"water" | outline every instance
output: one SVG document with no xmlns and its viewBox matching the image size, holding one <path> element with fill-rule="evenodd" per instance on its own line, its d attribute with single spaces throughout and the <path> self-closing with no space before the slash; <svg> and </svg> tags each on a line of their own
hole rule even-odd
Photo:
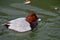
<svg viewBox="0 0 60 40">
<path fill-rule="evenodd" d="M 31 0 L 31 4 L 27 5 L 24 5 L 23 2 L 25 0 L 0 0 L 0 40 L 60 40 L 60 1 L 58 0 Z M 30 12 L 33 11 L 37 14 L 38 18 L 39 17 L 43 20 L 40 22 L 39 23 L 37 26 L 38 27 L 33 30 L 28 32 L 20 33 L 13 31 L 14 30 L 5 29 L 1 24 L 8 22 L 7 21 L 21 17 L 24 17 Z M 56 7 L 58 7 L 58 10 L 53 9 Z"/>
</svg>

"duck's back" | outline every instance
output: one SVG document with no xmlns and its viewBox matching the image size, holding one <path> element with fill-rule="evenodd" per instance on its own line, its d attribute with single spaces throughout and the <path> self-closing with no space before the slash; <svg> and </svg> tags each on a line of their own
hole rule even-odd
<svg viewBox="0 0 60 40">
<path fill-rule="evenodd" d="M 10 24 L 9 29 L 11 29 L 19 32 L 23 32 L 31 30 L 30 24 L 25 20 L 27 18 L 20 18 L 16 19 L 8 22 L 10 23 L 9 26 Z"/>
</svg>

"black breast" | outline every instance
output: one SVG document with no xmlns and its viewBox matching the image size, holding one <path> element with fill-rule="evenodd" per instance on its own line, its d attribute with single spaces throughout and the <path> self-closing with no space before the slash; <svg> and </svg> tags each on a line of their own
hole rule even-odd
<svg viewBox="0 0 60 40">
<path fill-rule="evenodd" d="M 30 23 L 30 25 L 32 29 L 33 30 L 38 24 L 38 22 L 32 22 L 34 23 Z"/>
</svg>

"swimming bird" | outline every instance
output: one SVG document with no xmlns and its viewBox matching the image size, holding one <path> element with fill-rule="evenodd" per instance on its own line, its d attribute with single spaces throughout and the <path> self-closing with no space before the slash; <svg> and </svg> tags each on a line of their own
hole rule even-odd
<svg viewBox="0 0 60 40">
<path fill-rule="evenodd" d="M 41 19 L 37 17 L 37 15 L 33 12 L 31 12 L 25 17 L 18 18 L 10 21 L 7 22 L 9 23 L 5 23 L 4 26 L 9 29 L 14 30 L 20 32 L 24 32 L 29 31 L 34 29 L 38 23 L 37 21 L 41 21 Z"/>
</svg>

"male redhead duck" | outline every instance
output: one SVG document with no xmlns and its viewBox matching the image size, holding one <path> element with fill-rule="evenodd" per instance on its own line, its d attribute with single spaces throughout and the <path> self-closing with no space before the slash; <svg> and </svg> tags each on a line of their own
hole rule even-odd
<svg viewBox="0 0 60 40">
<path fill-rule="evenodd" d="M 14 20 L 8 21 L 9 24 L 8 25 L 7 23 L 3 25 L 9 29 L 14 30 L 19 32 L 23 32 L 27 31 L 32 30 L 36 27 L 37 23 L 37 19 L 39 21 L 41 21 L 41 19 L 38 19 L 37 15 L 33 12 L 29 13 L 25 18 L 21 17 L 23 18 L 18 18 Z"/>
</svg>

